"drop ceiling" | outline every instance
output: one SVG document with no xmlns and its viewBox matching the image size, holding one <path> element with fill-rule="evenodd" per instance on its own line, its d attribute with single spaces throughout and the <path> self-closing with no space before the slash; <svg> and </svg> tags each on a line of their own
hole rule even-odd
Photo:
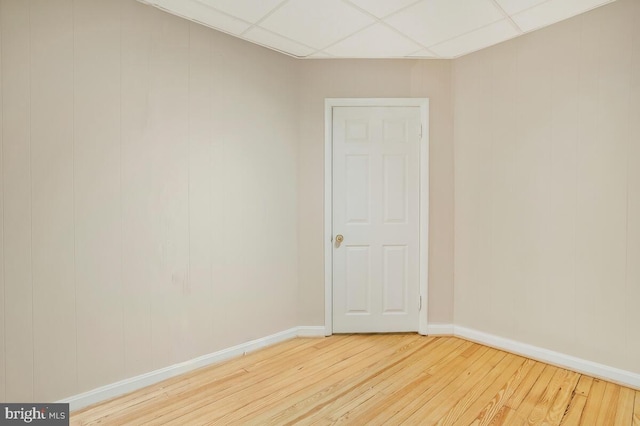
<svg viewBox="0 0 640 426">
<path fill-rule="evenodd" d="M 299 58 L 455 58 L 563 20 L 608 3 L 615 0 L 139 0 L 177 15 L 274 50 Z"/>
</svg>

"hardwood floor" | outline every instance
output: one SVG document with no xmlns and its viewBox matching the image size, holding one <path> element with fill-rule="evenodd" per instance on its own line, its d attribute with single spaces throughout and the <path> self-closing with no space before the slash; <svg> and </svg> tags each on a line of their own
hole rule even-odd
<svg viewBox="0 0 640 426">
<path fill-rule="evenodd" d="M 250 425 L 322 425 L 338 423 L 357 425 L 514 425 L 529 424 L 568 425 L 613 425 L 640 426 L 640 392 L 515 355 L 451 337 L 426 337 L 413 334 L 387 335 L 337 335 L 322 339 L 294 339 L 230 361 L 201 369 L 157 384 L 121 397 L 72 413 L 71 424 L 140 425 L 144 424 L 209 425 L 245 424 Z"/>
</svg>

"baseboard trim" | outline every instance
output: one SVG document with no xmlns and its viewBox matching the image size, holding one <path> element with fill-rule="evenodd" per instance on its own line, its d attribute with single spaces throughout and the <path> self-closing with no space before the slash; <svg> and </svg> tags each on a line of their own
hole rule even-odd
<svg viewBox="0 0 640 426">
<path fill-rule="evenodd" d="M 451 326 L 453 329 L 453 335 L 488 346 L 503 350 L 560 367 L 636 389 L 640 389 L 640 374 L 635 373 L 583 359 L 521 342 L 509 339 L 472 329 L 459 326 Z"/>
<path fill-rule="evenodd" d="M 72 411 L 125 394 L 193 370 L 230 359 L 296 337 L 325 337 L 325 326 L 300 326 L 286 330 L 164 368 L 127 379 L 58 401 L 69 404 Z M 530 358 L 632 388 L 640 389 L 640 374 L 627 371 L 509 339 L 472 329 L 451 324 L 428 324 L 428 335 L 451 335 Z"/>
<path fill-rule="evenodd" d="M 56 402 L 69 404 L 72 411 L 128 393 L 159 382 L 196 369 L 220 362 L 287 340 L 297 337 L 324 336 L 324 327 L 296 327 L 260 338 L 183 362 L 130 378 L 61 400 Z"/>
</svg>

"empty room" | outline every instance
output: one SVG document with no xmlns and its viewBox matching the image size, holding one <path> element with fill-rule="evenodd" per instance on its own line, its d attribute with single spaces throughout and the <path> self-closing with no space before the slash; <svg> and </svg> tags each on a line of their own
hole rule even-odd
<svg viewBox="0 0 640 426">
<path fill-rule="evenodd" d="M 0 424 L 144 425 L 312 425 L 640 425 L 640 0 L 0 0 Z"/>
</svg>

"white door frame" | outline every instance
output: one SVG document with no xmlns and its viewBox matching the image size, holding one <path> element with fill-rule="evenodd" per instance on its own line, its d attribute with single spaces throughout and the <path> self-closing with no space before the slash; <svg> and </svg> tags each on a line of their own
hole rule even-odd
<svg viewBox="0 0 640 426">
<path fill-rule="evenodd" d="M 386 107 L 394 106 L 411 107 L 420 107 L 420 116 L 422 128 L 422 135 L 420 141 L 420 179 L 419 252 L 419 284 L 420 304 L 418 332 L 423 335 L 427 334 L 428 281 L 429 217 L 429 98 L 325 98 L 325 155 L 324 162 L 325 166 L 324 175 L 324 243 L 325 307 L 325 336 L 333 334 L 332 300 L 333 296 L 333 246 L 332 239 L 333 235 L 332 220 L 333 209 L 332 200 L 332 183 L 333 137 L 332 133 L 333 123 L 333 107 L 373 107 L 377 106 Z"/>
</svg>

